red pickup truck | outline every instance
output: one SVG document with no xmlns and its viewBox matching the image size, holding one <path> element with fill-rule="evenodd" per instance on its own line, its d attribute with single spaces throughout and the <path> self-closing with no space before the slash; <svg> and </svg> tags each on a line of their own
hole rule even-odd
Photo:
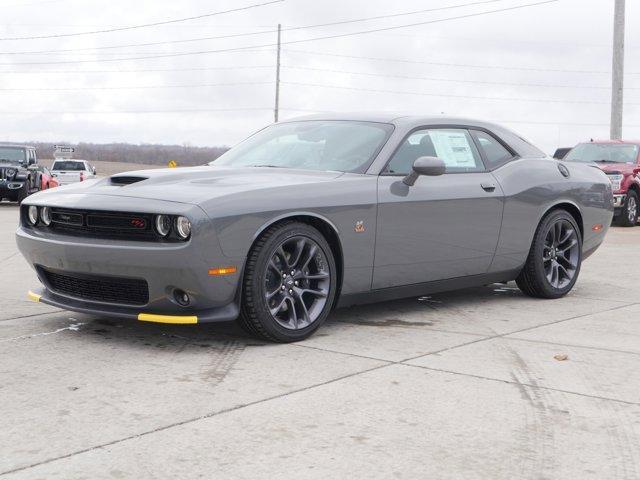
<svg viewBox="0 0 640 480">
<path fill-rule="evenodd" d="M 615 201 L 614 221 L 620 225 L 629 227 L 637 224 L 640 211 L 640 141 L 617 141 L 595 141 L 579 144 L 570 151 L 563 160 L 587 163 L 594 163 L 606 173 L 612 184 Z"/>
</svg>

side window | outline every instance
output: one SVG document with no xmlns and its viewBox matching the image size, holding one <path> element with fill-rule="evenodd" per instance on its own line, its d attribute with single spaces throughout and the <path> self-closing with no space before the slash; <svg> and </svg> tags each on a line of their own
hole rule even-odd
<svg viewBox="0 0 640 480">
<path fill-rule="evenodd" d="M 413 164 L 416 159 L 425 156 L 437 157 L 444 161 L 447 173 L 479 172 L 485 170 L 478 151 L 468 131 L 463 129 L 425 129 L 416 131 L 407 138 L 396 152 L 386 168 L 386 173 L 395 174 L 407 174 L 411 172 Z"/>
<path fill-rule="evenodd" d="M 515 157 L 495 138 L 486 132 L 478 131 L 472 131 L 485 156 L 488 168 L 491 169 L 498 167 Z"/>
</svg>

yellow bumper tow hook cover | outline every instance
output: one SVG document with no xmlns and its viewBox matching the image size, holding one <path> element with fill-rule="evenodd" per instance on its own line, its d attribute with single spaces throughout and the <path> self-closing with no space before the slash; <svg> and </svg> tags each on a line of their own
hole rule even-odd
<svg viewBox="0 0 640 480">
<path fill-rule="evenodd" d="M 183 316 L 161 315 L 154 314 L 140 313 L 138 316 L 138 320 L 141 321 L 158 323 L 175 324 L 194 324 L 198 323 L 198 316 Z"/>
</svg>

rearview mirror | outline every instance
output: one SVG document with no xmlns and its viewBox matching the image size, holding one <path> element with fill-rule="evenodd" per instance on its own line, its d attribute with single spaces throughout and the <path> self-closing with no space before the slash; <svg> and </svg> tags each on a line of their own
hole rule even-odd
<svg viewBox="0 0 640 480">
<path fill-rule="evenodd" d="M 431 176 L 438 176 L 444 174 L 446 170 L 446 166 L 443 160 L 436 157 L 420 157 L 413 163 L 413 171 L 403 179 L 403 183 L 409 186 L 413 186 L 420 175 Z"/>
</svg>

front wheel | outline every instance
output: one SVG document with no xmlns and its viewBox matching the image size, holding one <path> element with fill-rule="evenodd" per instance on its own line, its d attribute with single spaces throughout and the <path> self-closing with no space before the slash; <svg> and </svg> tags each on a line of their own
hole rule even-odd
<svg viewBox="0 0 640 480">
<path fill-rule="evenodd" d="M 305 223 L 291 222 L 270 227 L 258 240 L 248 256 L 244 274 L 240 324 L 248 332 L 263 339 L 280 342 L 292 342 L 305 339 L 314 333 L 326 319 L 331 309 L 336 292 L 336 268 L 334 256 L 328 243 L 319 231 Z"/>
<path fill-rule="evenodd" d="M 636 225 L 638 221 L 639 211 L 639 205 L 638 196 L 635 191 L 630 190 L 627 195 L 626 201 L 619 218 L 619 225 L 626 227 L 632 227 Z"/>
<path fill-rule="evenodd" d="M 30 193 L 29 186 L 29 182 L 27 179 L 24 184 L 22 188 L 19 190 L 17 198 L 18 203 L 21 204 L 28 197 Z"/>
<path fill-rule="evenodd" d="M 527 260 L 523 269 L 516 280 L 518 287 L 527 295 L 539 298 L 558 298 L 564 296 L 572 289 L 576 282 L 579 274 L 582 258 L 582 239 L 580 230 L 573 216 L 564 210 L 555 210 L 544 217 L 537 229 Z"/>
</svg>

